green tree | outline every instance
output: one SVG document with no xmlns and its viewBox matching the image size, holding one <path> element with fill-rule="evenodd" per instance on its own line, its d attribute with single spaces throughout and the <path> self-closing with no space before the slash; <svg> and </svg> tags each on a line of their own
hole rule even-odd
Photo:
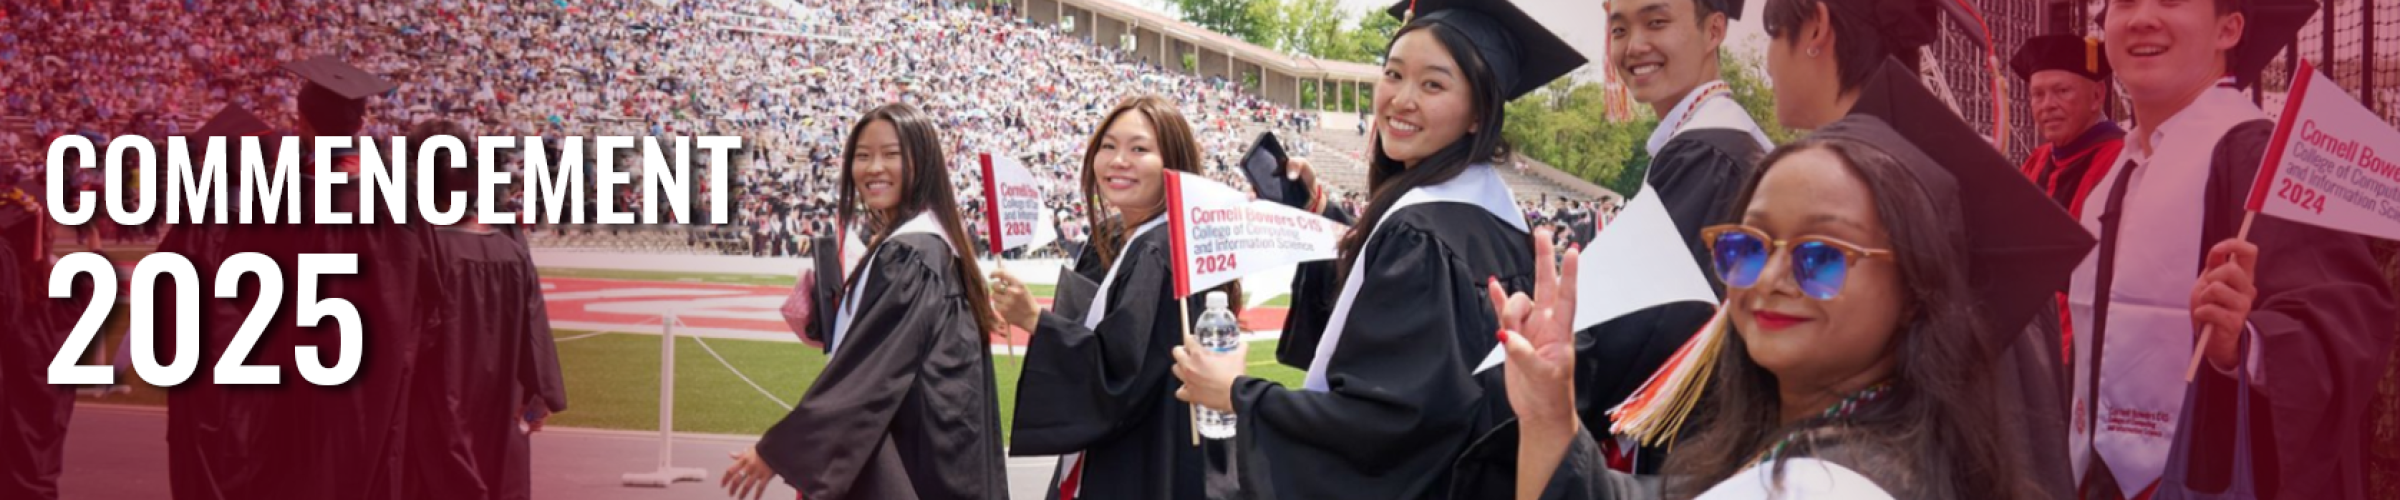
<svg viewBox="0 0 2400 500">
<path fill-rule="evenodd" d="M 1759 61 L 1753 57 L 1737 57 L 1729 55 L 1720 59 L 1721 78 L 1731 89 L 1734 99 L 1756 120 L 1772 142 L 1781 145 L 1795 140 L 1794 132 L 1780 124 L 1775 109 L 1773 91 L 1766 78 L 1761 73 Z"/>
<path fill-rule="evenodd" d="M 1607 93 L 1601 85 L 1561 78 L 1539 91 L 1508 104 L 1504 136 L 1519 152 L 1567 173 L 1619 191 L 1630 193 L 1637 187 L 1648 159 L 1642 144 L 1658 120 L 1645 115 L 1628 122 L 1611 122 L 1606 119 Z"/>
<path fill-rule="evenodd" d="M 1169 0 L 1169 4 L 1177 10 L 1183 20 L 1205 29 L 1255 43 L 1264 39 L 1261 25 L 1255 17 L 1253 6 L 1263 0 Z"/>
<path fill-rule="evenodd" d="M 1326 52 L 1318 56 L 1322 59 L 1346 61 L 1368 64 L 1379 64 L 1389 42 L 1400 26 L 1399 21 L 1379 11 L 1368 11 L 1349 28 L 1338 35 Z"/>
<path fill-rule="evenodd" d="M 1289 51 L 1288 41 L 1292 39 L 1293 29 L 1287 15 L 1288 0 L 1241 0 L 1245 5 L 1244 22 L 1248 24 L 1247 31 L 1238 37 L 1253 44 L 1279 51 Z"/>
<path fill-rule="evenodd" d="M 1274 47 L 1284 52 L 1322 59 L 1331 59 L 1329 55 L 1345 50 L 1342 46 L 1345 32 L 1344 26 L 1348 16 L 1339 6 L 1336 0 L 1272 0 L 1281 3 L 1280 14 L 1284 37 Z"/>
</svg>

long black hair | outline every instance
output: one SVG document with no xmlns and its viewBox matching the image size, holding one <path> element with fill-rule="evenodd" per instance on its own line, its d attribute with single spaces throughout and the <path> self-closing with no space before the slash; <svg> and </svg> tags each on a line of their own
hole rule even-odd
<svg viewBox="0 0 2400 500">
<path fill-rule="evenodd" d="M 1495 160 L 1507 156 L 1509 148 L 1501 136 L 1505 121 L 1506 89 L 1500 88 L 1497 76 L 1467 36 L 1440 20 L 1417 19 L 1397 30 L 1385 49 L 1387 55 L 1403 36 L 1421 30 L 1431 33 L 1457 61 L 1466 79 L 1476 125 L 1472 132 L 1420 161 L 1412 168 L 1386 155 L 1379 137 L 1369 137 L 1373 156 L 1368 166 L 1369 200 L 1358 221 L 1340 241 L 1340 273 L 1345 275 L 1362 252 L 1367 238 L 1400 197 L 1414 188 L 1441 183 L 1454 178 L 1475 163 Z"/>
<path fill-rule="evenodd" d="M 1900 498 L 2014 499 L 2030 493 L 2031 482 L 1997 437 L 2005 411 L 1993 395 L 1995 352 L 1982 341 L 1991 327 L 1979 313 L 1967 277 L 1969 253 L 1962 209 L 1946 195 L 1933 194 L 1911 169 L 1873 145 L 1849 138 L 1811 138 L 1780 148 L 1765 158 L 1735 201 L 1738 213 L 1756 193 L 1767 169 L 1804 150 L 1826 150 L 1844 161 L 1848 170 L 1868 184 L 1877 213 L 1885 223 L 1908 302 L 1891 342 L 1894 365 L 1891 393 L 1838 421 L 1808 419 L 1785 425 L 1776 375 L 1754 363 L 1742 338 L 1729 332 L 1707 385 L 1707 400 L 1695 407 L 1689 434 L 1668 457 L 1664 470 L 1667 498 L 1689 499 L 1746 468 L 1773 442 L 1798 430 L 1832 429 L 1836 444 L 1819 441 L 1814 433 L 1792 441 L 1779 457 L 1812 456 L 1830 446 L 1859 463 L 1846 464 L 1873 478 Z M 1782 460 L 1771 465 L 1780 478 Z"/>
<path fill-rule="evenodd" d="M 852 127 L 844 149 L 843 167 L 839 175 L 838 228 L 852 228 L 861 215 L 852 171 L 861 134 L 870 124 L 881 121 L 892 124 L 900 144 L 904 165 L 899 204 L 888 213 L 866 214 L 870 238 L 864 239 L 868 249 L 878 246 L 899 226 L 917 215 L 929 212 L 935 216 L 952 248 L 961 287 L 972 309 L 980 331 L 990 332 L 1002 325 L 990 301 L 976 257 L 976 249 L 967 236 L 956 196 L 948 178 L 948 172 L 939 134 L 930 117 L 911 105 L 894 103 L 868 110 Z M 842 290 L 849 290 L 862 275 L 854 268 Z M 857 266 L 867 266 L 867 259 L 861 258 Z M 845 298 L 837 295 L 835 303 Z"/>
</svg>

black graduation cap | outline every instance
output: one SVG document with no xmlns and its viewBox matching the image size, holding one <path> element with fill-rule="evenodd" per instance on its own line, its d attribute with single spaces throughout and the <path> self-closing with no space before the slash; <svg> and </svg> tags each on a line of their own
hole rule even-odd
<svg viewBox="0 0 2400 500">
<path fill-rule="evenodd" d="M 274 134 L 273 128 L 247 110 L 235 105 L 228 105 L 207 121 L 191 135 L 197 137 L 226 137 L 265 136 Z"/>
<path fill-rule="evenodd" d="M 1889 58 L 1865 84 L 1849 116 L 1815 132 L 1819 135 L 1849 136 L 1879 145 L 1905 163 L 1930 189 L 1935 200 L 1958 200 L 1963 209 L 1969 249 L 1969 280 L 1996 347 L 2018 334 L 2038 310 L 2068 285 L 2069 274 L 2095 243 L 2095 238 L 2036 186 L 1920 82 L 1915 73 Z"/>
<path fill-rule="evenodd" d="M 2314 0 L 2241 0 L 2246 2 L 2244 32 L 2242 38 L 2230 53 L 2229 69 L 2237 80 L 2237 85 L 2254 85 L 2269 62 L 2287 46 L 2295 41 L 2298 32 L 2317 11 L 2320 5 Z"/>
<path fill-rule="evenodd" d="M 2093 81 L 2105 80 L 2114 72 L 2102 51 L 2105 46 L 2096 38 L 2062 34 L 2032 37 L 2024 42 L 2010 60 L 2010 68 L 2019 78 L 2029 80 L 2036 71 L 2059 70 L 2075 73 Z"/>
<path fill-rule="evenodd" d="M 1309 193 L 1294 188 L 1283 176 L 1283 168 L 1288 156 L 1273 132 L 1263 132 L 1241 159 L 1242 170 L 1259 198 L 1297 207 L 1305 208 Z"/>
<path fill-rule="evenodd" d="M 284 64 L 280 67 L 299 76 L 308 82 L 298 96 L 299 113 L 318 135 L 347 135 L 356 132 L 362 122 L 366 105 L 364 99 L 396 89 L 398 85 L 349 64 L 333 56 L 320 56 Z"/>
<path fill-rule="evenodd" d="M 1461 33 L 1475 45 L 1477 52 L 1496 75 L 1505 98 L 1514 99 L 1539 88 L 1587 63 L 1588 59 L 1559 37 L 1507 0 L 1404 0 L 1387 9 L 1387 13 L 1408 23 L 1412 14 L 1416 20 L 1447 25 Z"/>
</svg>

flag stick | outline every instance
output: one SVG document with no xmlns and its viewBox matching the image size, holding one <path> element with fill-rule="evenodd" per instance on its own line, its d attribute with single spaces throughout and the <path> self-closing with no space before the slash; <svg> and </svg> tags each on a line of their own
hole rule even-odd
<svg viewBox="0 0 2400 500">
<path fill-rule="evenodd" d="M 1193 335 L 1191 331 L 1188 296 L 1178 300 L 1181 315 L 1178 322 L 1182 325 L 1184 338 L 1189 342 Z M 1197 402 L 1187 406 L 1187 415 L 1190 420 L 1190 438 L 1193 447 L 1200 447 L 1200 437 L 1198 433 Z M 1191 353 L 1197 355 L 1201 353 Z"/>
<path fill-rule="evenodd" d="M 2216 334 L 2214 325 L 2204 327 L 2199 343 L 2195 344 L 2194 351 L 2188 364 L 2185 378 L 2187 383 L 2193 381 L 2196 377 L 2197 370 L 2205 356 L 2206 346 Z M 2245 216 L 2243 223 L 2238 232 L 2236 239 L 2247 241 L 2247 235 L 2258 212 L 2250 210 Z M 2238 336 L 2239 332 L 2233 333 Z"/>
</svg>

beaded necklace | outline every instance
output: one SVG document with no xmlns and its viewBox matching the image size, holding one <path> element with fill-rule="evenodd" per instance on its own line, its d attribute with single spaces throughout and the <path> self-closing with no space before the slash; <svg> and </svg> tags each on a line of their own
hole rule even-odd
<svg viewBox="0 0 2400 500">
<path fill-rule="evenodd" d="M 1669 130 L 1679 133 L 1684 126 L 1711 100 L 1721 97 L 1731 97 L 1731 91 L 1728 85 L 1720 81 L 1694 91 L 1701 96 L 1693 101 L 1686 111 Z"/>
<path fill-rule="evenodd" d="M 1824 410 L 1817 420 L 1822 422 L 1847 418 L 1869 403 L 1879 400 L 1890 392 L 1891 386 L 1889 382 L 1879 382 L 1845 396 L 1842 400 Z M 1784 451 L 1805 429 L 1789 432 L 1752 461 L 1753 465 L 1779 459 Z"/>
</svg>

